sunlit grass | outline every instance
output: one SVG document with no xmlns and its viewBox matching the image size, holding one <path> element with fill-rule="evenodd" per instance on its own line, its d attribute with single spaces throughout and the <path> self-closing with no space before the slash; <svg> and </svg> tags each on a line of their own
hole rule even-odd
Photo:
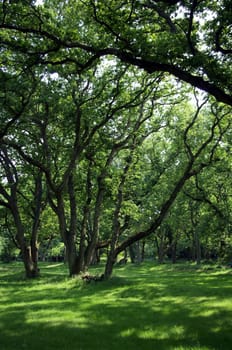
<svg viewBox="0 0 232 350">
<path fill-rule="evenodd" d="M 118 349 L 133 350 L 139 349 L 143 350 L 196 350 L 231 349 L 232 339 L 231 329 L 232 323 L 232 273 L 231 269 L 199 267 L 190 264 L 166 265 L 157 265 L 150 263 L 146 263 L 139 266 L 130 265 L 116 269 L 114 276 L 110 281 L 86 284 L 79 279 L 73 279 L 67 278 L 67 271 L 63 264 L 42 264 L 41 269 L 42 277 L 37 280 L 24 280 L 21 263 L 6 265 L 0 265 L 0 350 L 21 350 L 25 349 L 36 350 L 42 349 L 83 350 L 114 350 Z M 92 273 L 101 273 L 99 268 Z"/>
</svg>

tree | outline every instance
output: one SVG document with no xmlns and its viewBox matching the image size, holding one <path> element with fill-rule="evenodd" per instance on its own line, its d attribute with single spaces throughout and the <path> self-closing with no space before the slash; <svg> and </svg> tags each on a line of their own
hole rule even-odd
<svg viewBox="0 0 232 350">
<path fill-rule="evenodd" d="M 42 199 L 42 175 L 40 171 L 33 175 L 29 174 L 23 174 L 23 165 L 16 164 L 16 158 L 9 154 L 10 152 L 3 144 L 0 149 L 0 163 L 2 167 L 0 187 L 0 204 L 8 210 L 11 214 L 15 223 L 16 233 L 14 236 L 14 241 L 20 250 L 25 268 L 26 276 L 30 278 L 39 276 L 38 261 L 38 249 L 37 245 L 39 224 L 40 224 L 40 215 L 43 208 Z M 27 182 L 29 183 L 22 189 L 21 184 Z"/>
<path fill-rule="evenodd" d="M 193 115 L 192 119 L 188 120 L 186 124 L 182 126 L 182 130 L 181 134 L 182 140 L 182 150 L 186 153 L 182 160 L 178 156 L 177 161 L 178 167 L 174 160 L 173 164 L 175 164 L 175 177 L 168 172 L 173 172 L 174 168 L 170 167 L 166 172 L 165 186 L 168 184 L 167 191 L 164 192 L 156 212 L 153 207 L 153 215 L 152 213 L 150 223 L 147 223 L 147 227 L 140 231 L 130 235 L 120 242 L 118 242 L 113 255 L 111 269 L 108 267 L 108 273 L 106 276 L 107 279 L 112 271 L 112 266 L 115 261 L 118 254 L 123 251 L 133 243 L 149 236 L 153 233 L 160 227 L 174 202 L 188 180 L 199 173 L 205 168 L 211 165 L 216 160 L 215 155 L 217 146 L 222 139 L 230 124 L 228 120 L 229 111 L 225 110 L 221 111 L 220 108 L 211 108 L 211 113 L 207 112 L 201 113 L 202 109 L 206 103 L 204 100 L 200 105 L 197 100 L 197 108 Z M 195 131 L 199 129 L 199 125 L 204 126 L 205 114 L 208 116 L 207 123 L 207 127 L 200 134 Z M 211 125 L 209 129 L 209 117 L 211 120 Z M 170 184 L 166 181 L 171 179 Z"/>
<path fill-rule="evenodd" d="M 77 274 L 91 263 L 97 245 L 99 220 L 105 187 L 105 182 L 110 166 L 119 152 L 124 148 L 130 148 L 131 141 L 142 125 L 148 119 L 149 115 L 137 115 L 141 103 L 151 95 L 154 97 L 156 91 L 152 88 L 159 76 L 147 79 L 146 75 L 138 73 L 137 77 L 141 84 L 134 88 L 132 72 L 127 67 L 115 66 L 115 72 L 110 72 L 106 68 L 92 71 L 86 76 L 76 78 L 73 74 L 62 72 L 54 80 L 51 74 L 45 75 L 30 103 L 30 111 L 24 113 L 20 120 L 23 132 L 12 141 L 10 136 L 6 135 L 2 141 L 7 147 L 15 150 L 24 160 L 44 174 L 46 180 L 48 192 L 48 200 L 58 219 L 60 234 L 66 248 L 66 256 L 69 266 L 70 275 Z M 97 189 L 94 209 L 92 230 L 88 236 L 88 243 L 86 248 L 86 221 L 89 213 L 88 202 L 92 194 L 87 174 L 87 201 L 84 206 L 83 218 L 78 221 L 77 212 L 77 198 L 75 188 L 81 175 L 77 169 L 83 162 L 87 162 L 88 172 L 94 171 L 90 170 L 95 163 L 95 175 L 97 179 Z M 79 240 L 79 251 L 77 251 L 77 240 Z M 80 237 L 78 237 L 78 223 Z"/>
</svg>

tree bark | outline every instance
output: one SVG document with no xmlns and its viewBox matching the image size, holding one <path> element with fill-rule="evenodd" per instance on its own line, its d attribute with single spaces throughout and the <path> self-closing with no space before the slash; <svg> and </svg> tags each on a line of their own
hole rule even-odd
<svg viewBox="0 0 232 350">
<path fill-rule="evenodd" d="M 35 278 L 39 276 L 40 275 L 37 262 L 37 253 L 36 256 L 32 256 L 31 251 L 31 247 L 26 244 L 24 228 L 18 210 L 16 202 L 14 202 L 14 205 L 12 202 L 12 213 L 14 220 L 17 232 L 16 239 L 20 248 L 23 262 L 24 264 L 26 276 L 28 278 Z"/>
<path fill-rule="evenodd" d="M 69 272 L 70 277 L 73 276 L 77 275 L 79 273 L 78 268 L 78 260 L 75 241 L 75 233 L 72 231 L 68 230 L 67 226 L 65 213 L 64 204 L 62 196 L 62 193 L 56 193 L 57 201 L 57 205 L 56 212 L 58 217 L 59 225 L 59 230 L 65 246 L 66 252 L 66 260 L 68 264 Z"/>
<path fill-rule="evenodd" d="M 110 248 L 105 269 L 104 277 L 106 280 L 110 278 L 113 270 L 113 267 L 116 261 L 118 253 L 116 252 L 116 248 L 120 234 L 121 230 L 119 218 L 121 208 L 123 200 L 123 189 L 128 171 L 132 162 L 132 155 L 128 160 L 128 161 L 124 169 L 118 189 L 118 190 L 115 209 L 114 214 L 112 229 L 112 235 L 110 244 Z M 126 248 L 122 250 L 126 251 Z"/>
</svg>

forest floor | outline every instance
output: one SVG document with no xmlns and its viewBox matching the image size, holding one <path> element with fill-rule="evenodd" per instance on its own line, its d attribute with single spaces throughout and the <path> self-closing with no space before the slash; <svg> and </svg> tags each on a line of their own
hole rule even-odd
<svg viewBox="0 0 232 350">
<path fill-rule="evenodd" d="M 191 264 L 159 265 L 149 262 L 139 266 L 130 264 L 115 268 L 113 277 L 109 281 L 84 283 L 80 278 L 67 278 L 67 268 L 62 264 L 56 264 L 42 263 L 41 268 L 41 278 L 33 280 L 27 280 L 23 278 L 23 268 L 21 263 L 0 264 L 0 350 L 94 350 L 155 350 L 230 350 L 232 346 L 232 269 L 213 266 L 205 266 L 197 267 Z M 91 270 L 92 275 L 100 273 L 100 268 Z"/>
</svg>

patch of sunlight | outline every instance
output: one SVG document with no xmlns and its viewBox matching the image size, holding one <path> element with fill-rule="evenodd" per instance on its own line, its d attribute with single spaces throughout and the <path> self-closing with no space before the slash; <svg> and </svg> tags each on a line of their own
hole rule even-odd
<svg viewBox="0 0 232 350">
<path fill-rule="evenodd" d="M 110 296 L 105 295 L 105 293 L 99 293 L 99 295 L 94 296 L 94 298 L 91 296 L 82 296 L 81 301 L 82 301 L 79 305 L 78 307 L 84 310 L 94 306 L 98 306 L 100 304 L 104 309 L 104 306 L 109 304 L 112 303 L 112 307 L 117 307 L 118 304 L 117 303 L 118 301 Z"/>
<path fill-rule="evenodd" d="M 212 306 L 212 307 L 217 308 L 221 308 L 232 309 L 232 305 L 231 298 L 224 298 L 219 301 L 215 301 Z"/>
<path fill-rule="evenodd" d="M 220 326 L 213 326 L 215 327 L 211 327 L 210 331 L 214 333 L 217 333 L 222 332 L 222 327 Z"/>
<path fill-rule="evenodd" d="M 52 269 L 65 265 L 62 263 L 58 263 L 54 264 L 46 265 L 46 266 L 42 268 L 47 269 L 53 268 Z"/>
<path fill-rule="evenodd" d="M 34 324 L 38 325 L 39 324 L 44 326 L 45 325 L 49 325 L 50 329 L 52 327 L 56 327 L 64 325 L 66 325 L 66 321 L 64 321 L 62 317 L 51 317 L 47 316 L 49 317 L 45 317 L 38 320 L 36 319 L 31 319 L 26 321 L 26 323 L 30 325 Z M 69 320 L 68 323 L 69 327 L 81 329 L 84 329 L 89 327 L 89 324 L 85 321 L 81 319 L 77 319 L 79 320 Z"/>
<path fill-rule="evenodd" d="M 124 330 L 120 332 L 120 336 L 123 337 L 129 337 L 136 334 L 136 330 L 134 328 L 130 328 L 125 330 Z"/>
<path fill-rule="evenodd" d="M 181 304 L 181 305 L 185 303 L 187 299 L 186 297 L 178 296 L 160 296 L 159 299 L 162 303 L 163 302 L 175 304 Z"/>
<path fill-rule="evenodd" d="M 218 315 L 221 311 L 221 314 L 224 310 L 228 311 L 232 311 L 232 307 L 231 298 L 224 298 L 219 301 L 214 299 L 215 298 L 210 298 L 212 299 L 201 303 L 200 307 L 195 309 L 192 309 L 191 314 L 192 316 L 197 317 L 195 316 L 206 317 L 210 317 L 216 315 Z M 197 304 L 197 299 L 196 301 L 196 306 Z"/>
<path fill-rule="evenodd" d="M 54 309 L 52 310 L 42 310 L 38 312 L 29 313 L 26 318 L 26 323 L 29 324 L 48 324 L 51 326 L 56 326 L 64 324 L 67 321 L 64 321 L 68 319 L 69 325 L 71 325 L 79 328 L 83 328 L 87 327 L 85 317 L 82 316 L 70 311 L 56 312 L 58 311 Z"/>
<path fill-rule="evenodd" d="M 173 326 L 168 328 L 166 327 L 156 327 L 155 329 L 151 328 L 146 328 L 148 329 L 141 330 L 137 333 L 139 338 L 144 339 L 156 339 L 163 340 L 171 338 L 174 339 L 181 339 L 183 336 L 185 332 L 185 330 L 184 326 L 180 325 L 175 325 Z"/>
<path fill-rule="evenodd" d="M 66 323 L 66 320 L 68 320 L 69 325 L 79 328 L 84 328 L 88 327 L 92 324 L 95 325 L 97 324 L 103 326 L 107 326 L 112 325 L 112 320 L 106 319 L 104 314 L 100 314 L 96 315 L 94 314 L 89 317 L 88 314 L 83 314 L 79 312 L 67 309 L 68 310 L 63 310 L 59 311 L 56 309 L 51 309 L 49 310 L 41 310 L 33 312 L 29 312 L 26 317 L 26 322 L 29 324 L 48 324 L 51 326 L 56 326 L 61 325 Z"/>
<path fill-rule="evenodd" d="M 158 338 L 154 332 L 154 330 L 152 329 L 145 329 L 147 330 L 139 331 L 138 334 L 138 338 L 143 339 L 158 339 Z M 166 337 L 159 337 L 159 339 L 165 339 L 168 337 L 164 336 Z"/>
<path fill-rule="evenodd" d="M 199 310 L 198 312 L 196 311 L 195 310 L 194 315 L 198 314 L 196 315 L 203 317 L 208 317 L 213 316 L 213 315 L 218 313 L 217 310 L 209 309 L 205 310 Z"/>
</svg>

